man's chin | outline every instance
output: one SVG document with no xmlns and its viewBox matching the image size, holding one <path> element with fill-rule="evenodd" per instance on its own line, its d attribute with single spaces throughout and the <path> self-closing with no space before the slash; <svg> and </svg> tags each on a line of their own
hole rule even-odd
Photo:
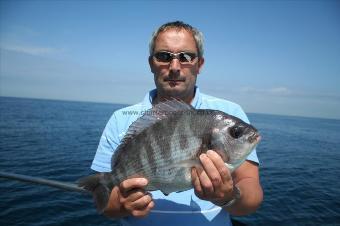
<svg viewBox="0 0 340 226">
<path fill-rule="evenodd" d="M 182 89 L 179 87 L 166 87 L 168 88 L 164 89 L 162 93 L 164 97 L 168 97 L 181 98 L 183 95 L 184 94 L 183 89 Z"/>
</svg>

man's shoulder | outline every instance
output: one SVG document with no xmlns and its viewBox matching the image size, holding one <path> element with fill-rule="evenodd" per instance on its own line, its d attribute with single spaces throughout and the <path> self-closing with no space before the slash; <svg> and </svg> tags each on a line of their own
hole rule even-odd
<svg viewBox="0 0 340 226">
<path fill-rule="evenodd" d="M 126 106 L 115 111 L 114 114 L 116 117 L 125 116 L 123 117 L 129 116 L 133 116 L 133 117 L 137 116 L 141 116 L 145 111 L 148 107 L 142 102 L 132 105 Z"/>
<path fill-rule="evenodd" d="M 208 109 L 214 109 L 224 111 L 227 113 L 232 113 L 234 112 L 242 109 L 240 105 L 234 102 L 224 99 L 201 93 L 201 108 Z"/>
<path fill-rule="evenodd" d="M 109 120 L 106 126 L 108 130 L 112 130 L 116 131 L 117 134 L 120 134 L 120 136 L 125 135 L 121 132 L 125 132 L 131 124 L 144 114 L 145 112 L 146 107 L 142 103 L 139 103 L 132 105 L 121 108 L 114 111 Z"/>
<path fill-rule="evenodd" d="M 126 106 L 115 111 L 115 113 L 119 113 L 120 114 L 124 112 L 133 111 L 141 110 L 141 109 L 143 106 L 142 102 L 135 104 Z"/>
</svg>

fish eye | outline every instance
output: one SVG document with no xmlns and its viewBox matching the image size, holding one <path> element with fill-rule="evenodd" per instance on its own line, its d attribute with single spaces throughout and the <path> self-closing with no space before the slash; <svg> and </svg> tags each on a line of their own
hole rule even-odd
<svg viewBox="0 0 340 226">
<path fill-rule="evenodd" d="M 234 126 L 229 129 L 229 133 L 231 136 L 232 137 L 236 139 L 240 138 L 242 136 L 245 129 L 245 127 L 241 125 L 236 125 Z"/>
</svg>

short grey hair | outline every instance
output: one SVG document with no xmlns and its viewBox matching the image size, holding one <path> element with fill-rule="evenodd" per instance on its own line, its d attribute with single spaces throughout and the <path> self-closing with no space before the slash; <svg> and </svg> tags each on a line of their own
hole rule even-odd
<svg viewBox="0 0 340 226">
<path fill-rule="evenodd" d="M 203 47 L 203 42 L 204 42 L 203 38 L 203 34 L 199 30 L 192 26 L 181 21 L 173 21 L 175 22 L 170 22 L 166 23 L 161 26 L 156 30 L 153 33 L 149 44 L 149 48 L 150 56 L 154 55 L 155 42 L 159 34 L 170 29 L 176 29 L 179 31 L 183 29 L 184 29 L 193 35 L 194 40 L 195 40 L 198 53 L 198 57 L 203 57 L 204 50 Z"/>
</svg>

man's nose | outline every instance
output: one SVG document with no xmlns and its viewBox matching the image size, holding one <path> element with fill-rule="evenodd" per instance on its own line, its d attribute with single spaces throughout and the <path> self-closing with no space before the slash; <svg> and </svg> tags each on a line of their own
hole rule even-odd
<svg viewBox="0 0 340 226">
<path fill-rule="evenodd" d="M 180 69 L 180 65 L 181 67 L 179 60 L 175 58 L 170 62 L 170 67 L 169 69 L 174 73 L 179 73 Z"/>
</svg>

